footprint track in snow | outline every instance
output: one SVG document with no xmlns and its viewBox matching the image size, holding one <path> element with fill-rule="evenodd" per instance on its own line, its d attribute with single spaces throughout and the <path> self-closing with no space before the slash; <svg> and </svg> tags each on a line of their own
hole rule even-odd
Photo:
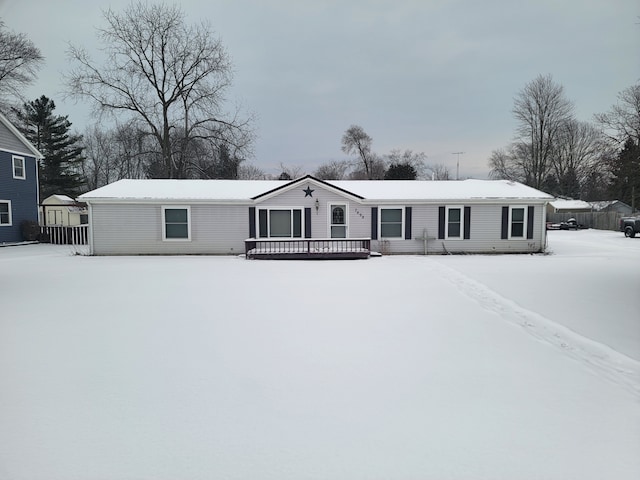
<svg viewBox="0 0 640 480">
<path fill-rule="evenodd" d="M 640 398 L 640 363 L 606 345 L 590 339 L 534 311 L 521 307 L 515 302 L 499 294 L 484 284 L 473 279 L 459 271 L 435 259 L 431 259 L 440 276 L 455 286 L 459 291 L 479 304 L 485 310 L 496 314 L 509 323 L 518 325 L 530 335 L 540 341 L 554 346 L 586 366 L 589 370 L 630 391 Z"/>
</svg>

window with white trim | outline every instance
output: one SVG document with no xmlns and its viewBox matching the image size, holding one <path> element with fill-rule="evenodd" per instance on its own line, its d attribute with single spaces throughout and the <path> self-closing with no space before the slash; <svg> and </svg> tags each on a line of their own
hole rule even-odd
<svg viewBox="0 0 640 480">
<path fill-rule="evenodd" d="M 163 235 L 163 241 L 187 241 L 191 240 L 191 231 L 190 206 L 163 206 L 162 209 Z"/>
<path fill-rule="evenodd" d="M 380 229 L 380 238 L 403 238 L 404 224 L 404 212 L 406 210 L 402 207 L 380 207 L 380 217 L 379 221 Z"/>
<path fill-rule="evenodd" d="M 511 206 L 509 210 L 509 238 L 526 238 L 527 218 L 527 207 L 522 206 Z"/>
<path fill-rule="evenodd" d="M 5 200 L 0 200 L 0 226 L 12 226 L 11 207 L 11 201 Z"/>
<path fill-rule="evenodd" d="M 258 214 L 258 233 L 260 238 L 302 238 L 303 226 L 303 217 L 301 208 L 271 208 L 269 209 L 259 209 Z"/>
<path fill-rule="evenodd" d="M 347 238 L 347 208 L 345 204 L 332 204 L 329 209 L 330 219 L 330 238 Z"/>
<path fill-rule="evenodd" d="M 462 238 L 462 207 L 446 207 L 446 215 L 445 219 L 446 225 L 446 234 L 445 238 L 450 239 Z"/>
<path fill-rule="evenodd" d="M 26 179 L 25 161 L 24 157 L 13 156 L 13 178 L 18 179 Z"/>
</svg>

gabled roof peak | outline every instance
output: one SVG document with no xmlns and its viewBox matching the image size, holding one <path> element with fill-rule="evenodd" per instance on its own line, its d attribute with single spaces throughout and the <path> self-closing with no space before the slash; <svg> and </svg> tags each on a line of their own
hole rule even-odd
<svg viewBox="0 0 640 480">
<path fill-rule="evenodd" d="M 29 142 L 29 140 L 0 112 L 0 122 L 19 140 L 36 159 L 41 159 L 45 157 Z"/>
<path fill-rule="evenodd" d="M 361 200 L 363 197 L 352 192 L 336 186 L 334 181 L 330 182 L 318 179 L 311 175 L 307 174 L 305 176 L 292 180 L 285 184 L 263 193 L 252 198 L 252 200 L 260 199 L 271 196 L 283 191 L 290 190 L 305 182 L 311 182 L 315 184 L 338 192 Z"/>
</svg>

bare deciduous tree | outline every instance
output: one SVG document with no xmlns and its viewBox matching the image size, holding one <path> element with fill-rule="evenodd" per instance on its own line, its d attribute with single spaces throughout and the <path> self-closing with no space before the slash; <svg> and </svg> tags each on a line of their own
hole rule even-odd
<svg viewBox="0 0 640 480">
<path fill-rule="evenodd" d="M 322 180 L 341 180 L 345 179 L 348 171 L 350 167 L 349 162 L 335 160 L 328 163 L 320 165 L 315 171 L 312 176 Z"/>
<path fill-rule="evenodd" d="M 519 92 L 514 101 L 513 114 L 517 121 L 518 146 L 517 152 L 525 174 L 526 182 L 535 188 L 541 188 L 551 168 L 551 162 L 554 150 L 554 146 L 560 126 L 572 118 L 573 104 L 565 97 L 563 87 L 555 83 L 550 75 L 538 77 L 528 84 Z"/>
<path fill-rule="evenodd" d="M 358 161 L 361 165 L 360 169 L 364 174 L 365 179 L 374 179 L 374 167 L 377 159 L 371 150 L 372 138 L 365 132 L 363 128 L 357 125 L 351 125 L 345 132 L 342 138 L 342 151 L 349 155 L 354 154 L 358 156 Z"/>
<path fill-rule="evenodd" d="M 40 51 L 28 38 L 25 34 L 8 31 L 5 28 L 4 22 L 0 21 L 0 103 L 4 103 L 5 97 L 14 97 L 21 101 L 25 101 L 21 93 L 25 87 L 33 82 L 40 67 L 44 59 Z"/>
<path fill-rule="evenodd" d="M 493 151 L 490 156 L 489 163 L 490 170 L 489 177 L 495 180 L 502 179 L 516 181 L 523 181 L 523 173 L 518 169 L 512 150 L 512 145 L 508 150 L 501 148 Z"/>
<path fill-rule="evenodd" d="M 370 153 L 368 156 L 368 169 L 366 169 L 363 163 L 356 163 L 354 169 L 349 173 L 348 178 L 352 180 L 383 180 L 387 169 L 387 165 L 384 158 L 374 153 Z"/>
<path fill-rule="evenodd" d="M 451 173 L 448 167 L 441 163 L 436 164 L 425 165 L 426 176 L 433 180 L 451 180 Z"/>
<path fill-rule="evenodd" d="M 619 146 L 623 145 L 629 137 L 638 145 L 640 145 L 640 83 L 627 88 L 618 94 L 618 103 L 612 107 L 609 112 L 595 115 L 596 121 L 606 130 L 608 130 L 608 136 L 612 139 L 616 141 Z"/>
<path fill-rule="evenodd" d="M 238 171 L 238 179 L 243 180 L 264 180 L 269 179 L 267 175 L 263 170 L 256 166 L 251 164 L 244 164 L 244 163 L 239 166 Z"/>
<path fill-rule="evenodd" d="M 83 136 L 85 159 L 82 166 L 83 174 L 88 189 L 93 190 L 109 183 L 115 180 L 112 165 L 115 154 L 115 145 L 109 132 L 105 132 L 94 126 L 86 132 Z"/>
<path fill-rule="evenodd" d="M 303 167 L 295 165 L 286 165 L 282 162 L 278 165 L 281 172 L 279 179 L 288 180 L 292 180 L 304 176 L 304 171 Z"/>
<path fill-rule="evenodd" d="M 159 156 L 149 135 L 137 129 L 134 122 L 130 122 L 111 129 L 103 129 L 96 125 L 90 128 L 84 133 L 83 140 L 85 151 L 85 160 L 83 164 L 83 175 L 87 184 L 90 189 L 98 188 L 114 181 L 126 178 L 133 179 L 147 178 L 148 172 L 159 160 Z"/>
<path fill-rule="evenodd" d="M 398 149 L 393 149 L 387 156 L 387 163 L 390 165 L 409 165 L 414 169 L 418 178 L 426 178 L 429 174 L 428 168 L 426 164 L 427 155 L 423 152 L 414 152 L 408 149 L 404 150 Z"/>
<path fill-rule="evenodd" d="M 589 123 L 570 120 L 560 126 L 551 163 L 553 174 L 557 182 L 557 190 L 553 193 L 574 198 L 580 197 L 582 188 L 602 158 L 602 154 L 604 150 L 602 136 L 599 130 Z"/>
<path fill-rule="evenodd" d="M 92 101 L 99 111 L 118 115 L 123 114 L 140 122 L 155 141 L 161 159 L 152 175 L 169 178 L 187 178 L 194 140 L 201 139 L 228 144 L 233 155 L 250 150 L 252 133 L 249 127 L 249 120 L 240 118 L 238 112 L 229 115 L 223 108 L 225 91 L 231 82 L 231 62 L 220 40 L 216 39 L 207 22 L 191 26 L 185 24 L 184 14 L 177 6 L 157 5 L 140 2 L 132 4 L 121 14 L 110 10 L 103 12 L 107 27 L 97 30 L 106 58 L 103 65 L 97 65 L 83 48 L 72 46 L 68 52 L 76 67 L 66 76 L 71 96 Z"/>
</svg>

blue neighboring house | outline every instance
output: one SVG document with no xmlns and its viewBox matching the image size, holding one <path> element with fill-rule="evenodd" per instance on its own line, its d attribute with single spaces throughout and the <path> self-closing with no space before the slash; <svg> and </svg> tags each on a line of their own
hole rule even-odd
<svg viewBox="0 0 640 480">
<path fill-rule="evenodd" d="M 5 116 L 0 113 L 0 244 L 18 242 L 23 240 L 21 229 L 22 222 L 27 221 L 38 222 L 39 187 L 38 180 L 38 161 L 44 157 L 18 130 Z"/>
</svg>

